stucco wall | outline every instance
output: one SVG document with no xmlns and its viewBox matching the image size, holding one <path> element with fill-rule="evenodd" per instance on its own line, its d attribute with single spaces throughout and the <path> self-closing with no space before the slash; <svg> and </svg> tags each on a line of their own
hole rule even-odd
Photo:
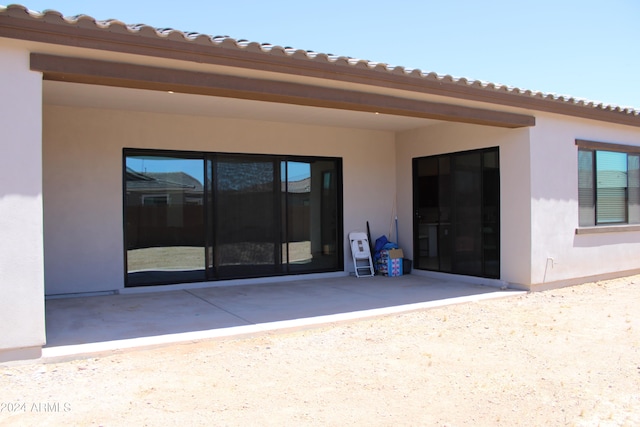
<svg viewBox="0 0 640 427">
<path fill-rule="evenodd" d="M 0 360 L 3 360 L 3 350 L 20 348 L 39 347 L 45 343 L 44 310 L 42 214 L 42 204 L 41 95 L 42 79 L 40 74 L 29 71 L 29 55 L 27 51 L 9 49 L 0 45 L 0 130 L 0 142 L 2 149 L 0 160 L 0 294 L 0 323 L 2 330 L 0 334 Z"/>
<path fill-rule="evenodd" d="M 514 130 L 450 123 L 442 123 L 396 134 L 389 132 L 297 125 L 283 123 L 51 106 L 44 106 L 44 233 L 46 292 L 50 294 L 115 290 L 123 287 L 122 196 L 122 147 L 327 156 L 343 157 L 344 177 L 344 231 L 364 230 L 366 221 L 370 221 L 373 239 L 385 233 L 395 240 L 393 218 L 397 212 L 400 229 L 399 242 L 408 258 L 413 258 L 412 165 L 412 158 L 496 146 L 500 147 L 501 203 L 501 279 L 518 285 L 531 286 L 640 268 L 636 255 L 640 250 L 640 232 L 577 235 L 577 167 L 576 138 L 640 146 L 640 131 L 634 128 L 538 113 L 536 127 Z M 352 270 L 350 254 L 344 238 L 345 270 Z M 30 123 L 38 123 L 37 116 Z"/>
<path fill-rule="evenodd" d="M 395 189 L 394 134 L 389 132 L 297 125 L 282 123 L 95 109 L 54 106 L 45 106 L 43 146 L 44 164 L 44 225 L 46 292 L 52 294 L 105 291 L 123 288 L 122 147 L 242 153 L 286 154 L 341 157 L 343 161 L 344 187 L 344 231 L 364 230 L 369 219 L 373 235 L 383 234 L 388 225 Z M 344 238 L 345 270 L 352 271 L 351 254 Z"/>
<path fill-rule="evenodd" d="M 512 283 L 525 284 L 530 281 L 531 236 L 529 224 L 530 211 L 529 129 L 516 129 L 512 130 L 482 126 L 448 123 L 443 123 L 398 134 L 396 146 L 397 148 L 398 214 L 400 226 L 400 242 L 409 257 L 413 258 L 412 165 L 412 158 L 499 146 L 500 164 L 501 208 L 501 279 Z"/>
<path fill-rule="evenodd" d="M 640 232 L 615 232 L 602 234 L 576 235 L 575 231 L 578 226 L 578 194 L 577 149 L 574 139 L 582 139 L 630 145 L 640 145 L 640 129 L 572 118 L 541 114 L 537 118 L 537 126 L 531 130 L 532 164 L 532 285 L 538 285 L 572 279 L 640 269 Z"/>
</svg>

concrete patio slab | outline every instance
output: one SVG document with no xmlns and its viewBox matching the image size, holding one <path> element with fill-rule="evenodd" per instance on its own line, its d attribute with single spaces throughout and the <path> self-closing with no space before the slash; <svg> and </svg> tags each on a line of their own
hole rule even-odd
<svg viewBox="0 0 640 427">
<path fill-rule="evenodd" d="M 300 327 L 395 313 L 444 305 L 521 294 L 522 291 L 501 290 L 495 287 L 435 279 L 414 274 L 391 278 L 378 276 L 369 278 L 344 277 L 236 286 L 221 286 L 174 291 L 52 299 L 46 301 L 47 344 L 43 350 L 42 358 L 63 358 L 136 347 L 145 347 L 279 329 Z"/>
<path fill-rule="evenodd" d="M 47 347 L 134 338 L 147 336 L 173 334 L 194 330 L 204 330 L 212 327 L 221 328 L 239 325 L 239 318 L 183 291 L 160 292 L 162 293 L 85 297 L 50 300 L 46 302 Z"/>
</svg>

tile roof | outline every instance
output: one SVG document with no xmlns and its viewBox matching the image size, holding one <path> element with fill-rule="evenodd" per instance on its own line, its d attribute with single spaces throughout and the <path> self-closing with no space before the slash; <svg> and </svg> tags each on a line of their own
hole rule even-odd
<svg viewBox="0 0 640 427">
<path fill-rule="evenodd" d="M 184 172 L 139 172 L 127 167 L 126 172 L 127 189 L 179 189 L 187 191 L 190 190 L 197 192 L 203 191 L 203 184 L 198 180 L 192 176 Z"/>
<path fill-rule="evenodd" d="M 433 82 L 443 85 L 486 92 L 488 102 L 492 102 L 491 98 L 492 94 L 509 94 L 517 97 L 548 101 L 566 106 L 584 107 L 590 109 L 621 114 L 630 118 L 640 118 L 640 109 L 610 105 L 584 99 L 529 90 L 477 80 L 472 81 L 465 78 L 455 78 L 450 75 L 439 75 L 433 72 L 424 72 L 419 69 L 406 69 L 401 66 L 391 66 L 387 64 L 359 59 L 279 46 L 266 43 L 260 43 L 234 39 L 228 36 L 213 36 L 195 32 L 185 32 L 169 28 L 156 28 L 143 24 L 127 24 L 115 19 L 99 21 L 87 15 L 80 15 L 65 17 L 59 12 L 52 10 L 41 12 L 32 11 L 21 5 L 10 5 L 6 7 L 0 6 L 0 16 L 4 15 L 12 17 L 44 22 L 50 24 L 66 25 L 70 28 L 75 28 L 105 30 L 111 33 L 134 35 L 143 37 L 192 43 L 202 46 L 214 46 L 232 50 L 269 55 L 273 57 L 286 57 L 294 59 L 351 67 L 352 69 L 367 70 L 374 73 L 382 73 L 410 78 L 426 82 Z"/>
</svg>

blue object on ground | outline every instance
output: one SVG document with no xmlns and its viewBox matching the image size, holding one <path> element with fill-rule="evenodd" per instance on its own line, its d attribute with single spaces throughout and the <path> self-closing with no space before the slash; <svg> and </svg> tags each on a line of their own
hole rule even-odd
<svg viewBox="0 0 640 427">
<path fill-rule="evenodd" d="M 376 265 L 377 260 L 380 258 L 380 253 L 382 250 L 397 249 L 400 247 L 396 243 L 390 242 L 384 235 L 376 239 L 373 256 L 374 265 Z"/>
</svg>

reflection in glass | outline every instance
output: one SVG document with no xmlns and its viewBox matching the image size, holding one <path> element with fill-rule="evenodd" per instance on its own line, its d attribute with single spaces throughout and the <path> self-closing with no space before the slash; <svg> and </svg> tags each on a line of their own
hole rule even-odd
<svg viewBox="0 0 640 427">
<path fill-rule="evenodd" d="M 215 165 L 215 210 L 216 228 L 214 233 L 216 245 L 215 256 L 219 277 L 246 277 L 273 274 L 276 270 L 276 243 L 279 236 L 276 220 L 276 194 L 274 190 L 275 164 L 273 160 L 259 158 L 253 159 L 246 156 L 220 156 Z"/>
<path fill-rule="evenodd" d="M 634 154 L 629 154 L 628 157 L 628 222 L 631 224 L 636 224 L 640 223 L 640 155 Z"/>
<path fill-rule="evenodd" d="M 179 283 L 308 272 L 335 271 L 342 269 L 341 240 L 341 167 L 339 159 L 313 158 L 292 158 L 281 156 L 205 153 L 183 153 L 152 152 L 145 150 L 126 150 L 125 155 L 125 239 L 127 259 L 127 286 Z"/>
<path fill-rule="evenodd" d="M 282 192 L 287 195 L 282 199 L 285 203 L 283 207 L 286 235 L 282 245 L 283 258 L 288 264 L 288 271 L 292 272 L 315 271 L 334 268 L 338 266 L 336 246 L 337 242 L 337 217 L 338 211 L 336 181 L 336 166 L 335 161 L 312 160 L 307 162 L 297 161 L 290 161 L 282 162 L 281 169 L 282 179 Z"/>
<path fill-rule="evenodd" d="M 126 217 L 126 237 L 128 285 L 151 284 L 170 281 L 200 280 L 204 278 L 204 212 L 203 208 L 204 194 L 204 162 L 200 159 L 190 159 L 154 156 L 127 156 L 126 161 L 126 197 L 125 201 Z"/>
<path fill-rule="evenodd" d="M 578 180 L 579 220 L 579 226 L 593 226 L 595 223 L 595 203 L 594 180 L 594 152 L 590 150 L 578 150 Z"/>
<path fill-rule="evenodd" d="M 283 245 L 283 251 L 286 255 L 286 258 L 290 264 L 307 264 L 312 262 L 313 258 L 311 244 L 311 235 L 312 231 L 311 222 L 311 197 L 312 193 L 311 168 L 310 163 L 296 162 L 282 162 L 282 174 L 286 175 L 282 188 L 283 193 L 286 194 L 287 224 L 287 238 Z"/>
<path fill-rule="evenodd" d="M 596 221 L 599 224 L 614 223 L 624 223 L 627 219 L 627 204 L 626 200 L 627 184 L 627 154 L 619 152 L 596 151 L 596 165 L 597 181 L 596 190 L 597 194 L 596 201 Z"/>
</svg>

